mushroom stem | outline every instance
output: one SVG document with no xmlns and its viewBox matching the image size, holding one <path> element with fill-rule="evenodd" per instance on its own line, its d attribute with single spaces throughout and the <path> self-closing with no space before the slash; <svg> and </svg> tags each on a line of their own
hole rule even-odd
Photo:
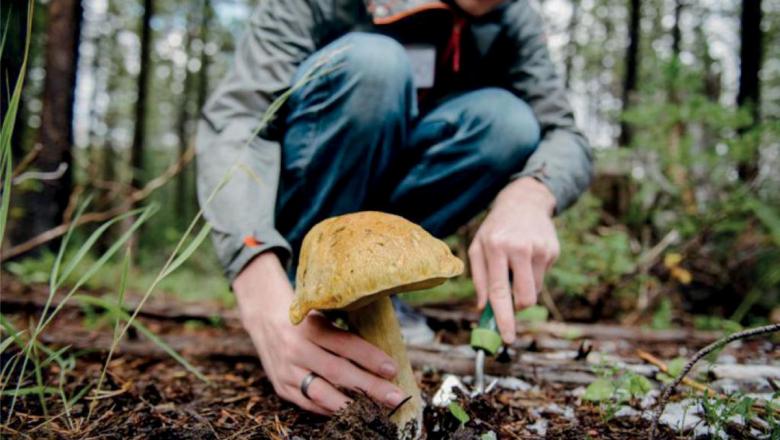
<svg viewBox="0 0 780 440">
<path fill-rule="evenodd" d="M 393 415 L 391 419 L 398 426 L 403 438 L 410 436 L 415 439 L 421 434 L 423 404 L 418 386 L 411 367 L 391 300 L 386 295 L 358 309 L 348 312 L 348 321 L 352 329 L 364 339 L 379 348 L 394 359 L 398 367 L 398 375 L 391 381 L 402 389 L 411 399 L 402 405 Z M 407 429 L 407 424 L 411 421 L 415 422 L 414 429 Z"/>
</svg>

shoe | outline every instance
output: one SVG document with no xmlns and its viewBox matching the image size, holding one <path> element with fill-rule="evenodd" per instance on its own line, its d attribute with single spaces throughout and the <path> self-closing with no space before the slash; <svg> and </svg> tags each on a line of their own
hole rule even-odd
<svg viewBox="0 0 780 440">
<path fill-rule="evenodd" d="M 401 328 L 402 337 L 407 345 L 424 345 L 432 343 L 435 337 L 434 331 L 427 325 L 425 317 L 420 313 L 397 297 L 393 295 L 392 301 L 399 324 Z"/>
</svg>

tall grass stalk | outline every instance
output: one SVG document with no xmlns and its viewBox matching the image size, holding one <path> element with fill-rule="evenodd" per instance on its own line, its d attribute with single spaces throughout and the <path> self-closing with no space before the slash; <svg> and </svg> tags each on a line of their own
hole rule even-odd
<svg viewBox="0 0 780 440">
<path fill-rule="evenodd" d="M 139 303 L 123 327 L 118 336 L 114 338 L 101 373 L 100 380 L 96 388 L 96 392 L 100 391 L 105 373 L 119 342 L 128 329 L 132 325 L 143 306 L 159 283 L 183 263 L 197 248 L 206 237 L 211 229 L 209 224 L 204 225 L 199 233 L 186 249 L 179 255 L 179 251 L 194 229 L 199 220 L 203 217 L 205 206 L 201 206 L 160 271 L 144 294 Z M 252 140 L 266 127 L 289 97 L 298 89 L 313 79 L 326 74 L 340 66 L 336 66 L 330 69 L 322 69 L 326 59 L 322 59 L 318 62 L 295 84 L 272 103 L 242 147 L 243 153 L 247 151 Z M 204 205 L 208 206 L 234 175 L 236 171 L 241 169 L 243 158 L 240 156 L 225 174 L 209 195 Z M 195 368 L 190 368 L 188 363 L 185 367 L 191 372 L 208 383 L 208 379 L 203 376 Z M 167 346 L 160 340 L 159 344 L 164 350 Z"/>
<path fill-rule="evenodd" d="M 15 330 L 9 321 L 0 314 L 0 324 L 11 335 L 0 344 L 4 350 L 16 343 L 21 351 L 12 357 L 13 361 L 3 367 L 0 394 L 12 396 L 6 420 L 11 420 L 18 396 L 37 395 L 47 416 L 46 395 L 59 395 L 65 409 L 56 418 L 65 415 L 69 427 L 73 429 L 70 408 L 89 391 L 89 384 L 69 399 L 64 392 L 65 373 L 75 365 L 74 361 L 66 362 L 61 356 L 69 347 L 54 351 L 39 342 L 38 338 L 72 297 L 82 303 L 100 306 L 113 315 L 115 320 L 112 342 L 94 392 L 97 398 L 104 381 L 108 366 L 119 343 L 131 326 L 161 348 L 200 380 L 209 382 L 205 376 L 155 334 L 136 320 L 138 314 L 161 281 L 182 265 L 199 247 L 212 230 L 210 224 L 204 224 L 193 238 L 193 233 L 204 215 L 204 210 L 238 170 L 248 171 L 251 177 L 255 177 L 243 164 L 243 154 L 226 173 L 194 217 L 178 241 L 175 247 L 131 314 L 126 313 L 123 307 L 129 269 L 130 253 L 125 254 L 122 276 L 116 304 L 102 299 L 76 294 L 80 288 L 106 264 L 132 236 L 157 210 L 157 205 L 153 204 L 129 211 L 102 224 L 78 248 L 74 256 L 65 261 L 66 251 L 71 241 L 77 221 L 89 204 L 89 199 L 81 203 L 61 243 L 49 277 L 49 294 L 40 317 L 26 340 L 22 340 L 22 333 Z M 12 169 L 11 140 L 27 65 L 32 29 L 33 1 L 28 1 L 27 35 L 22 67 L 0 131 L 0 183 L 2 190 L 0 205 L 0 241 L 4 236 L 10 202 Z M 126 218 L 135 218 L 131 226 L 84 272 L 50 313 L 54 297 L 78 265 L 111 226 Z M 340 67 L 322 68 L 329 57 L 321 60 L 295 84 L 272 103 L 242 147 L 245 153 L 248 149 L 249 143 L 264 129 L 277 113 L 289 96 L 309 81 Z M 55 388 L 44 384 L 42 370 L 53 360 L 60 365 L 59 387 Z M 29 362 L 33 364 L 34 385 L 23 387 Z M 21 364 L 14 390 L 8 390 L 7 386 L 20 360 Z M 91 405 L 86 419 L 88 423 L 97 399 Z M 6 34 L 0 44 L 0 54 L 4 46 Z M 42 354 L 48 356 L 41 361 Z"/>
</svg>

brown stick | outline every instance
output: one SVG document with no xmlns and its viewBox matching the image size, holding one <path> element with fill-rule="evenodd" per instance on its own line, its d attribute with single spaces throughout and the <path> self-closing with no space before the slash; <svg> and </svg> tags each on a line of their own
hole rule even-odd
<svg viewBox="0 0 780 440">
<path fill-rule="evenodd" d="M 75 227 L 90 223 L 106 221 L 127 211 L 129 207 L 143 200 L 156 190 L 163 186 L 180 172 L 192 159 L 195 153 L 194 146 L 190 146 L 183 156 L 176 162 L 170 166 L 159 176 L 151 180 L 142 188 L 131 193 L 126 202 L 119 206 L 102 212 L 93 212 L 82 215 L 76 222 L 66 222 L 56 227 L 42 233 L 5 251 L 0 250 L 0 262 L 4 261 L 29 251 L 39 246 L 64 235 L 72 225 Z"/>
<path fill-rule="evenodd" d="M 716 391 L 710 387 L 687 377 L 685 377 L 682 382 L 691 387 L 705 393 L 709 396 L 716 396 L 720 398 L 726 398 L 726 396 Z M 668 365 L 653 355 L 641 349 L 637 349 L 636 352 L 639 357 L 649 363 L 659 368 L 659 370 L 665 373 L 668 373 Z"/>
<path fill-rule="evenodd" d="M 597 340 L 610 339 L 620 339 L 650 343 L 668 343 L 672 342 L 691 343 L 707 343 L 718 339 L 723 334 L 719 332 L 685 329 L 653 330 L 634 327 L 606 324 L 578 324 L 555 322 L 544 322 L 542 323 L 517 323 L 518 333 L 549 334 L 562 339 L 593 339 Z M 442 322 L 453 321 L 457 324 L 463 324 L 463 328 L 468 328 L 468 324 L 478 321 L 479 317 L 479 312 L 475 310 L 446 310 L 429 307 L 423 307 L 419 310 L 429 318 L 434 321 Z"/>
</svg>

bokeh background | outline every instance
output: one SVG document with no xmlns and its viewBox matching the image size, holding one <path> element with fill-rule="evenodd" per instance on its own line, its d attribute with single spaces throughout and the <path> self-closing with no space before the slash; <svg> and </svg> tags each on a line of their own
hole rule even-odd
<svg viewBox="0 0 780 440">
<path fill-rule="evenodd" d="M 534 4 L 544 13 L 551 53 L 568 88 L 578 122 L 597 150 L 597 175 L 591 191 L 571 210 L 557 219 L 563 254 L 549 275 L 539 306 L 522 313 L 541 319 L 616 322 L 662 328 L 685 325 L 711 329 L 731 329 L 780 319 L 780 7 L 780 2 L 755 0 L 545 0 Z M 103 222 L 135 206 L 157 203 L 161 207 L 133 239 L 130 290 L 144 291 L 197 211 L 194 163 L 191 159 L 198 113 L 210 91 L 225 72 L 255 2 L 239 0 L 37 0 L 34 7 L 27 73 L 12 143 L 15 168 L 8 234 L 2 245 L 2 270 L 27 283 L 47 281 L 58 241 L 82 201 L 91 198 L 75 234 L 83 240 Z M 215 298 L 230 303 L 233 299 L 208 242 L 186 264 L 161 283 L 159 294 L 187 301 Z M 23 61 L 28 11 L 25 1 L 2 1 L 2 117 Z M 411 302 L 456 301 L 474 294 L 466 276 L 434 291 L 408 296 Z M 119 282 L 122 258 L 116 257 L 88 282 L 92 289 L 110 289 Z M 119 221 L 96 244 L 92 261 L 130 225 Z M 479 218 L 448 240 L 462 257 Z"/>
</svg>

